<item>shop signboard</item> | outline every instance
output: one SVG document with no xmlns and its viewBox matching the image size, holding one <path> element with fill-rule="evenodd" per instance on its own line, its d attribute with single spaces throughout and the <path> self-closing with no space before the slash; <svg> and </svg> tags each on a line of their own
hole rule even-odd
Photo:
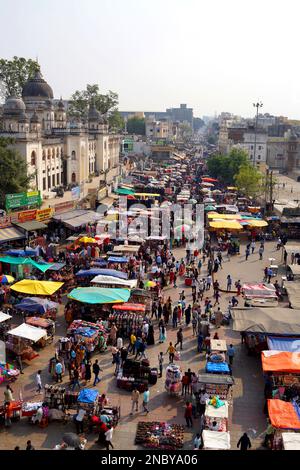
<svg viewBox="0 0 300 470">
<path fill-rule="evenodd" d="M 55 214 L 58 214 L 66 212 L 71 211 L 75 208 L 75 204 L 74 201 L 65 201 L 67 202 L 59 203 L 54 205 L 54 210 Z"/>
<path fill-rule="evenodd" d="M 52 208 L 48 208 L 44 209 L 38 210 L 36 212 L 36 220 L 40 222 L 50 219 L 53 215 L 54 213 L 54 209 Z"/>
<path fill-rule="evenodd" d="M 26 210 L 28 211 L 24 211 L 18 212 L 18 222 L 23 223 L 29 221 L 35 220 L 36 218 L 36 210 Z"/>
<path fill-rule="evenodd" d="M 11 194 L 7 194 L 5 204 L 6 208 L 8 211 L 14 209 L 31 206 L 35 206 L 36 205 L 40 206 L 42 202 L 40 191 L 29 191 L 31 192 L 26 192 Z"/>
</svg>

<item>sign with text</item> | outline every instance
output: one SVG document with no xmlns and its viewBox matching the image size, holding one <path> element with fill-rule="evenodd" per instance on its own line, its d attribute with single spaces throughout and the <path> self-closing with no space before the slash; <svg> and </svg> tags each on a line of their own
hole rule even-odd
<svg viewBox="0 0 300 470">
<path fill-rule="evenodd" d="M 22 223 L 24 222 L 31 221 L 36 219 L 36 210 L 29 210 L 27 211 L 23 211 L 18 213 L 18 222 Z"/>
<path fill-rule="evenodd" d="M 70 211 L 74 209 L 75 205 L 74 201 L 66 201 L 66 202 L 55 204 L 54 207 L 55 214 L 57 214 L 66 212 Z"/>
<path fill-rule="evenodd" d="M 7 194 L 6 197 L 5 205 L 7 210 L 10 210 L 18 208 L 37 205 L 40 206 L 42 202 L 40 191 L 31 191 L 29 192 L 25 192 L 13 194 Z"/>
<path fill-rule="evenodd" d="M 48 209 L 37 210 L 36 213 L 36 220 L 41 222 L 42 221 L 49 219 L 53 216 L 54 212 L 54 209 L 52 208 L 46 208 Z"/>
</svg>

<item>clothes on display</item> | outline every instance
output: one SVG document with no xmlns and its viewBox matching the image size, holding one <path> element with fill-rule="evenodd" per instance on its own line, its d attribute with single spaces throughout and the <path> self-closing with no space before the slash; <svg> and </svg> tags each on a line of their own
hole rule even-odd
<svg viewBox="0 0 300 470">
<path fill-rule="evenodd" d="M 135 312 L 124 312 L 120 311 L 120 312 L 115 311 L 110 314 L 108 318 L 109 324 L 115 323 L 115 327 L 116 326 L 121 337 L 125 338 L 129 337 L 131 331 L 142 327 L 144 319 L 144 317 L 141 313 Z"/>
<path fill-rule="evenodd" d="M 4 382 L 8 382 L 16 380 L 20 373 L 20 371 L 11 364 L 7 363 L 1 363 L 0 361 L 0 384 Z"/>
<path fill-rule="evenodd" d="M 76 342 L 84 342 L 86 347 L 89 352 L 93 352 L 98 346 L 100 350 L 105 350 L 106 346 L 108 333 L 106 328 L 104 322 L 93 323 L 80 320 L 74 320 L 68 329 L 67 334 L 73 337 Z"/>
<path fill-rule="evenodd" d="M 171 364 L 167 366 L 166 371 L 166 375 L 165 388 L 168 393 L 172 396 L 176 396 L 180 394 L 182 389 L 182 372 L 180 366 L 179 366 L 175 364 Z"/>
</svg>

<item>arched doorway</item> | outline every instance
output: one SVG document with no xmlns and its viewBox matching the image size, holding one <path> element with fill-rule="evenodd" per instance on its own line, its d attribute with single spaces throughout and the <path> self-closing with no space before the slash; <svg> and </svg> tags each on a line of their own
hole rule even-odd
<svg viewBox="0 0 300 470">
<path fill-rule="evenodd" d="M 76 181 L 76 175 L 73 171 L 71 178 L 72 183 L 75 183 Z"/>
</svg>

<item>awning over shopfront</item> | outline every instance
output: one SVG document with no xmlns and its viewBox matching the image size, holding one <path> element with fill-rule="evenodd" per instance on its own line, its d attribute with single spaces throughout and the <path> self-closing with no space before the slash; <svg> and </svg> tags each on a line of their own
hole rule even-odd
<svg viewBox="0 0 300 470">
<path fill-rule="evenodd" d="M 294 336 L 300 336 L 300 310 L 295 310 L 287 308 L 275 307 L 277 308 L 270 308 L 266 309 L 262 308 L 232 308 L 233 328 L 234 331 L 243 331 L 255 333 L 261 333 L 277 335 Z"/>
<path fill-rule="evenodd" d="M 291 338 L 281 337 L 269 336 L 267 339 L 268 346 L 270 350 L 276 351 L 295 352 L 300 352 L 300 340 L 297 338 Z"/>
<path fill-rule="evenodd" d="M 103 304 L 112 303 L 127 302 L 130 296 L 130 289 L 114 288 L 88 287 L 84 287 L 82 288 L 76 288 L 72 290 L 68 296 L 68 298 L 84 303 L 91 304 Z"/>
<path fill-rule="evenodd" d="M 300 355 L 298 352 L 294 352 L 278 351 L 269 350 L 267 351 L 262 351 L 261 356 L 262 364 L 262 368 L 264 373 L 271 372 L 300 373 Z"/>
<path fill-rule="evenodd" d="M 268 399 L 268 413 L 271 423 L 275 428 L 279 429 L 283 429 L 300 430 L 300 426 L 299 409 L 298 405 L 288 402 L 283 401 L 278 399 Z"/>
<path fill-rule="evenodd" d="M 8 228 L 0 229 L 0 244 L 5 242 L 12 241 L 20 239 L 24 239 L 25 237 L 24 233 L 21 232 L 21 231 L 14 227 L 10 227 Z"/>
<path fill-rule="evenodd" d="M 29 221 L 21 223 L 15 223 L 16 226 L 28 232 L 45 229 L 47 229 L 47 225 L 41 222 L 35 221 L 37 220 L 31 220 L 33 221 Z"/>
<path fill-rule="evenodd" d="M 92 223 L 98 220 L 103 216 L 99 213 L 94 211 L 85 211 L 83 214 L 72 217 L 74 218 L 70 218 L 63 220 L 61 220 L 63 224 L 67 227 L 71 229 L 76 229 L 81 227 L 89 223 Z"/>
<path fill-rule="evenodd" d="M 83 210 L 77 209 L 78 210 L 74 210 L 66 212 L 60 214 L 54 215 L 53 220 L 58 221 L 64 222 L 65 221 L 82 215 L 88 212 L 87 210 Z"/>
<path fill-rule="evenodd" d="M 8 334 L 32 341 L 35 342 L 39 341 L 42 338 L 47 335 L 47 333 L 45 329 L 38 328 L 24 323 L 9 331 L 8 330 Z"/>
</svg>

